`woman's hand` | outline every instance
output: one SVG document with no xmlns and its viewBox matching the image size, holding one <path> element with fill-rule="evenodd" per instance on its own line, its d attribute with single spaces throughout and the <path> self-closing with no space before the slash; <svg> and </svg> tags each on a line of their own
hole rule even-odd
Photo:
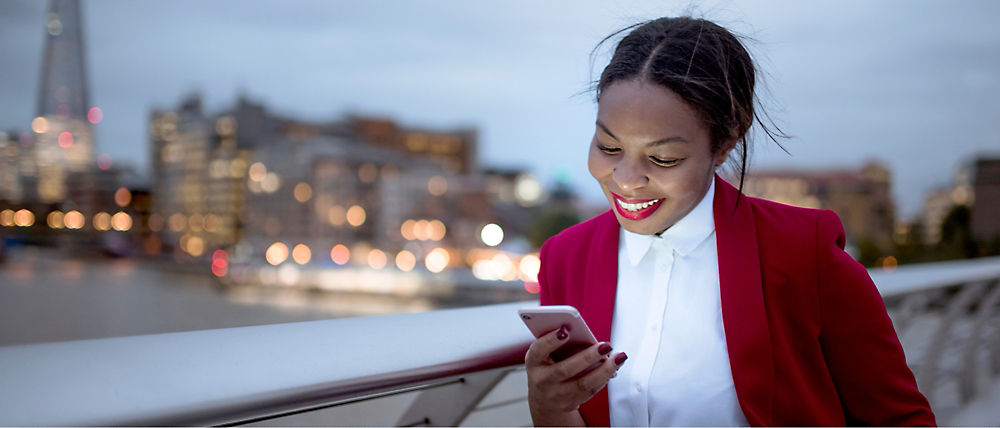
<svg viewBox="0 0 1000 428">
<path fill-rule="evenodd" d="M 609 343 L 603 342 L 591 346 L 560 362 L 555 362 L 549 355 L 567 342 L 568 336 L 568 327 L 564 326 L 537 339 L 530 347 L 525 358 L 525 362 L 528 381 L 528 399 L 534 426 L 582 426 L 584 422 L 577 409 L 582 404 L 599 392 L 616 373 L 627 357 L 623 352 L 610 357 L 612 349 Z M 600 364 L 591 371 L 585 371 L 596 364 Z"/>
</svg>

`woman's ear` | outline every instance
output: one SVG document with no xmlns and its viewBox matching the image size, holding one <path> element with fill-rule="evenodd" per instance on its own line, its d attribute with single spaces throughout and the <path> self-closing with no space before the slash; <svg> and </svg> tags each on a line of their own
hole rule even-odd
<svg viewBox="0 0 1000 428">
<path fill-rule="evenodd" d="M 722 148 L 715 155 L 714 164 L 716 168 L 724 164 L 728 158 L 731 152 L 736 146 L 737 140 L 733 139 L 723 144 Z"/>
</svg>

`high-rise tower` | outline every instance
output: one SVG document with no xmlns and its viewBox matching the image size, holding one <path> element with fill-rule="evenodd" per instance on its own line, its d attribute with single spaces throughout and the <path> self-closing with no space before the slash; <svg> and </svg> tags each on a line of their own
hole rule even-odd
<svg viewBox="0 0 1000 428">
<path fill-rule="evenodd" d="M 90 111 L 79 0 L 52 0 L 45 24 L 46 40 L 42 66 L 36 118 L 32 122 L 32 128 L 36 135 L 35 157 L 37 178 L 37 196 L 43 202 L 60 202 L 67 199 L 89 199 L 84 195 L 76 196 L 86 192 L 94 162 L 94 145 L 91 119 L 100 120 L 89 116 Z"/>
</svg>

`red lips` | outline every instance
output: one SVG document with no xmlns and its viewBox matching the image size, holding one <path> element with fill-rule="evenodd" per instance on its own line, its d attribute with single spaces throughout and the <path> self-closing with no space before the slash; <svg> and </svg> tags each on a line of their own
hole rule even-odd
<svg viewBox="0 0 1000 428">
<path fill-rule="evenodd" d="M 626 198 L 613 193 L 612 194 L 615 200 L 614 206 L 619 215 L 628 220 L 636 221 L 644 219 L 650 216 L 659 208 L 661 201 L 657 199 L 648 199 Z M 631 207 L 655 201 L 655 202 L 643 208 L 639 207 L 638 211 L 631 211 L 622 206 L 624 204 Z"/>
</svg>

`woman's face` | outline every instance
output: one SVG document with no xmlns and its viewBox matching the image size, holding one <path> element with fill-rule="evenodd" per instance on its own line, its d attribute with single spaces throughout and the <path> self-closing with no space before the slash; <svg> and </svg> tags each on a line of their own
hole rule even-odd
<svg viewBox="0 0 1000 428">
<path fill-rule="evenodd" d="M 590 172 L 600 184 L 613 209 L 620 224 L 628 231 L 639 234 L 657 234 L 669 228 L 693 209 L 707 192 L 714 177 L 714 170 L 726 160 L 732 144 L 713 156 L 711 152 L 710 132 L 691 107 L 677 94 L 663 86 L 638 79 L 613 83 L 603 90 L 599 101 L 595 135 L 591 143 L 588 164 Z"/>
</svg>

